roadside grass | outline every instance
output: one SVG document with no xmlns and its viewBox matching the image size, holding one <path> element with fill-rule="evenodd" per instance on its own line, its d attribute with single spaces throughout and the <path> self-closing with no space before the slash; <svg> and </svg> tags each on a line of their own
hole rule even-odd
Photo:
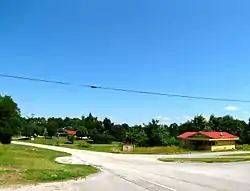
<svg viewBox="0 0 250 191">
<path fill-rule="evenodd" d="M 190 153 L 195 151 L 193 151 L 184 149 L 180 147 L 176 146 L 161 146 L 156 147 L 135 147 L 133 151 L 131 152 L 123 152 L 121 153 L 136 154 L 175 154 Z"/>
<path fill-rule="evenodd" d="M 63 137 L 48 139 L 43 138 L 45 137 L 38 137 L 34 139 L 36 140 L 22 140 L 20 141 L 26 142 L 40 144 L 50 145 L 64 147 L 75 149 L 79 149 L 92 151 L 103 152 L 111 152 L 119 147 L 119 142 L 114 142 L 111 144 L 90 144 L 85 140 L 76 140 L 75 139 L 74 144 L 69 144 L 67 138 L 68 137 Z"/>
<path fill-rule="evenodd" d="M 249 156 L 250 158 L 250 153 L 237 153 L 239 154 L 235 153 L 237 154 L 233 154 L 221 155 L 222 156 L 227 156 L 225 157 L 235 156 L 238 157 L 236 156 L 248 157 Z"/>
<path fill-rule="evenodd" d="M 1 187 L 10 186 L 8 185 L 31 184 L 41 182 L 56 181 L 63 180 L 67 180 L 77 178 L 83 178 L 93 173 L 98 172 L 98 169 L 88 165 L 83 165 L 59 164 L 53 160 L 57 157 L 68 156 L 68 154 L 60 152 L 43 149 L 26 146 L 12 145 L 0 145 L 0 175 Z"/>
<path fill-rule="evenodd" d="M 67 137 L 59 137 L 58 139 L 54 137 L 50 139 L 46 139 L 43 137 L 37 137 L 33 140 L 20 140 L 23 141 L 33 143 L 39 144 L 54 145 L 54 146 L 58 144 L 57 143 L 60 145 L 67 144 L 68 140 L 67 141 Z M 75 140 L 75 144 L 80 142 L 84 140 Z"/>
<path fill-rule="evenodd" d="M 21 141 L 27 142 L 41 144 L 57 146 L 65 147 L 69 148 L 86 150 L 90 151 L 103 152 L 117 153 L 126 154 L 176 154 L 187 153 L 200 152 L 198 151 L 193 151 L 184 149 L 180 147 L 174 146 L 168 146 L 148 147 L 135 147 L 133 151 L 129 152 L 123 151 L 119 142 L 114 142 L 111 144 L 89 144 L 84 140 L 76 140 L 75 139 L 74 144 L 67 144 L 67 139 L 66 137 L 62 137 L 49 139 L 45 139 L 42 137 L 38 137 L 34 139 L 36 140 L 23 140 Z"/>
<path fill-rule="evenodd" d="M 218 157 L 220 158 L 163 158 L 157 159 L 160 161 L 165 162 L 169 162 L 186 163 L 220 163 L 237 162 L 250 161 L 250 158 L 233 158 L 235 157 L 229 158 L 222 158 Z"/>
<path fill-rule="evenodd" d="M 46 139 L 43 137 L 38 137 L 34 139 L 36 140 L 23 140 L 21 141 L 40 144 L 58 146 L 76 149 L 77 149 L 100 152 L 118 153 L 125 154 L 182 154 L 211 152 L 212 151 L 200 150 L 201 151 L 195 150 L 191 150 L 185 149 L 181 147 L 175 146 L 167 146 L 145 147 L 135 147 L 133 151 L 129 152 L 123 151 L 122 150 L 121 144 L 118 142 L 114 142 L 111 144 L 90 144 L 85 141 L 87 140 L 76 140 L 75 139 L 74 144 L 68 144 L 67 141 L 68 143 L 67 137 L 59 137 L 58 139 L 54 137 L 51 139 Z M 236 145 L 237 150 L 241 150 L 245 151 L 249 150 L 250 152 L 250 145 Z M 224 151 L 219 151 L 222 152 Z"/>
<path fill-rule="evenodd" d="M 236 145 L 236 148 L 237 150 L 250 151 L 250 145 L 246 144 L 242 144 L 244 145 Z"/>
</svg>

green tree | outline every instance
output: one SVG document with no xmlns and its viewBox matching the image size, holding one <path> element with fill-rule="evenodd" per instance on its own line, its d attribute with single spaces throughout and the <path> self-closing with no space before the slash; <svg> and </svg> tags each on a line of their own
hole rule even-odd
<svg viewBox="0 0 250 191">
<path fill-rule="evenodd" d="M 131 129 L 128 124 L 124 123 L 125 124 L 115 124 L 112 128 L 110 133 L 113 137 L 115 141 L 123 142 L 125 140 L 126 136 L 126 134 L 129 130 L 130 129 Z"/>
<path fill-rule="evenodd" d="M 106 118 L 105 118 L 102 123 L 103 123 L 104 127 L 104 129 L 110 133 L 114 125 L 114 123 L 112 123 L 110 119 Z"/>
<path fill-rule="evenodd" d="M 46 127 L 47 129 L 48 137 L 50 137 L 55 136 L 59 128 L 58 122 L 57 122 L 56 118 L 52 117 L 50 118 L 48 118 Z"/>
<path fill-rule="evenodd" d="M 24 123 L 21 133 L 23 137 L 24 136 L 28 138 L 29 138 L 34 135 L 34 132 L 36 128 L 35 124 L 30 122 L 25 122 L 27 123 Z"/>
<path fill-rule="evenodd" d="M 218 119 L 215 115 L 211 115 L 208 121 L 208 126 L 210 127 L 212 131 L 220 131 L 219 126 L 220 126 L 220 122 L 219 117 Z"/>
<path fill-rule="evenodd" d="M 219 131 L 224 131 L 228 132 L 232 134 L 234 134 L 239 130 L 241 129 L 239 121 L 235 120 L 232 116 L 227 115 L 225 116 L 217 118 L 219 119 L 219 128 L 218 126 Z"/>
<path fill-rule="evenodd" d="M 21 126 L 20 113 L 20 111 L 17 104 L 16 104 L 10 96 L 4 96 L 0 95 L 0 141 L 3 143 L 9 143 L 11 142 L 11 138 L 14 134 L 18 134 L 20 130 Z"/>
<path fill-rule="evenodd" d="M 154 119 L 146 125 L 144 125 L 144 129 L 146 134 L 147 134 L 148 140 L 148 146 L 158 146 L 163 145 L 165 140 L 163 140 L 167 138 L 167 135 L 168 137 L 167 130 L 163 127 L 165 126 L 160 125 L 158 120 L 154 120 Z"/>
<path fill-rule="evenodd" d="M 201 115 L 199 115 L 195 116 L 192 120 L 188 120 L 188 121 L 180 125 L 179 124 L 178 130 L 179 128 L 179 134 L 186 132 L 194 132 L 205 131 L 211 129 L 208 126 L 208 124 L 205 118 Z"/>
<path fill-rule="evenodd" d="M 125 137 L 124 143 L 125 142 L 131 143 L 137 146 L 145 147 L 148 146 L 148 138 L 146 133 L 145 132 L 143 127 L 139 125 L 135 125 L 137 126 L 130 127 L 128 131 L 126 132 Z"/>
<path fill-rule="evenodd" d="M 77 131 L 76 136 L 81 139 L 84 137 L 86 137 L 88 135 L 88 131 L 86 127 L 82 126 L 80 126 L 76 128 Z"/>
<path fill-rule="evenodd" d="M 201 115 L 196 115 L 198 116 L 195 116 L 193 120 L 191 122 L 195 131 L 203 131 L 205 130 L 207 126 L 207 122 L 205 118 Z"/>
<path fill-rule="evenodd" d="M 69 142 L 69 143 L 74 144 L 75 136 L 76 135 L 68 135 L 67 138 Z"/>
<path fill-rule="evenodd" d="M 169 135 L 173 137 L 177 137 L 178 135 L 178 124 L 174 123 L 172 124 L 170 124 L 169 128 L 168 126 Z"/>
<path fill-rule="evenodd" d="M 241 131 L 240 130 L 238 136 L 242 137 L 241 138 L 241 143 L 250 144 L 250 117 L 249 120 L 248 125 L 247 123 L 244 127 Z"/>
</svg>

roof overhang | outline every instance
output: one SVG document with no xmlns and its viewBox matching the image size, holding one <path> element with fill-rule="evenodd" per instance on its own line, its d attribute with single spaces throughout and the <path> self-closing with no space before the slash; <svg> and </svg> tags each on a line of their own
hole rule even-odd
<svg viewBox="0 0 250 191">
<path fill-rule="evenodd" d="M 239 138 L 237 137 L 233 138 L 222 138 L 218 139 L 204 138 L 186 138 L 182 140 L 190 140 L 205 141 L 224 141 L 235 140 L 239 140 Z"/>
</svg>

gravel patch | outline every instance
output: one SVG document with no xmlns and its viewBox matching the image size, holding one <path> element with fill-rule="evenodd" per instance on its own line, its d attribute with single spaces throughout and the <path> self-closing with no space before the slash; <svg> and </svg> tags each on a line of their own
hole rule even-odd
<svg viewBox="0 0 250 191">
<path fill-rule="evenodd" d="M 56 162 L 64 164 L 82 164 L 89 165 L 86 163 L 87 162 L 77 157 L 73 156 L 67 156 L 63 157 L 59 157 L 55 159 Z"/>
</svg>

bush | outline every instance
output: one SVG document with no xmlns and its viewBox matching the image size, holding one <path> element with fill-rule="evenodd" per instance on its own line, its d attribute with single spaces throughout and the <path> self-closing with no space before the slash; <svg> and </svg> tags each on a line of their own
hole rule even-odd
<svg viewBox="0 0 250 191">
<path fill-rule="evenodd" d="M 119 148 L 112 148 L 111 151 L 111 153 L 121 153 L 121 149 Z"/>
<path fill-rule="evenodd" d="M 68 135 L 67 138 L 70 144 L 74 144 L 75 136 L 73 135 Z"/>
<path fill-rule="evenodd" d="M 86 148 L 90 148 L 91 146 L 92 145 L 85 141 L 80 144 L 78 144 L 78 147 Z"/>
<path fill-rule="evenodd" d="M 93 141 L 93 143 L 98 144 L 111 144 L 112 142 L 112 136 L 108 135 L 110 134 L 102 133 L 104 134 L 95 133 L 97 134 L 93 134 L 92 133 L 91 138 Z"/>
<path fill-rule="evenodd" d="M 29 137 L 26 137 L 22 138 L 18 138 L 18 140 L 30 140 L 30 138 Z"/>
<path fill-rule="evenodd" d="M 182 153 L 187 150 L 182 149 L 181 147 L 175 146 L 160 146 L 158 147 L 135 147 L 133 151 L 133 153 L 144 154 L 175 154 Z"/>
<path fill-rule="evenodd" d="M 92 140 L 87 140 L 87 143 L 92 144 L 94 144 L 94 141 Z"/>
<path fill-rule="evenodd" d="M 6 134 L 8 133 L 4 134 L 1 134 L 0 137 L 0 142 L 3 144 L 10 144 L 11 142 L 12 135 L 10 134 Z"/>
</svg>

